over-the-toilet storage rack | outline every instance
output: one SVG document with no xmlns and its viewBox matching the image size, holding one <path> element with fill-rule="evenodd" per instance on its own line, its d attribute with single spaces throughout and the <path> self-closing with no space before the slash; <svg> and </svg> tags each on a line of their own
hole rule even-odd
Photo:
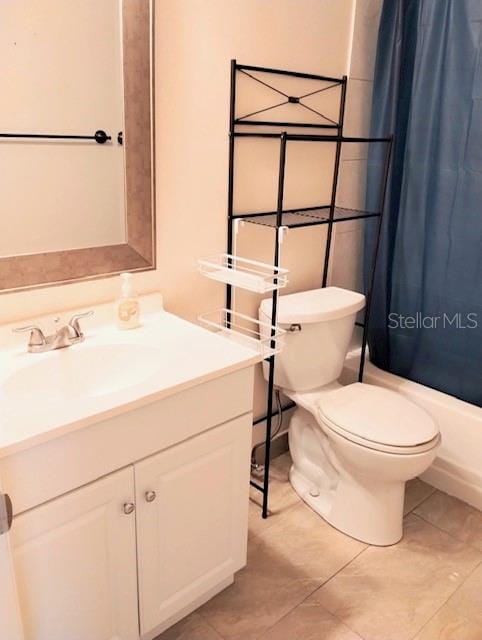
<svg viewBox="0 0 482 640">
<path fill-rule="evenodd" d="M 367 343 L 367 330 L 370 318 L 371 298 L 379 247 L 385 196 L 390 164 L 393 136 L 381 138 L 347 137 L 343 135 L 347 81 L 346 75 L 340 78 L 239 64 L 231 60 L 228 201 L 227 253 L 217 257 L 200 260 L 200 269 L 203 274 L 226 284 L 226 308 L 214 314 L 207 314 L 200 319 L 206 324 L 224 332 L 230 337 L 257 346 L 269 364 L 267 403 L 267 415 L 255 421 L 255 425 L 266 420 L 266 431 L 263 480 L 262 485 L 252 479 L 250 484 L 263 494 L 262 517 L 268 517 L 268 506 L 270 451 L 273 418 L 276 414 L 273 409 L 275 353 L 282 347 L 282 331 L 277 326 L 277 309 L 279 290 L 287 284 L 287 271 L 280 266 L 280 246 L 285 230 L 311 227 L 317 225 L 327 225 L 322 281 L 321 287 L 327 286 L 333 235 L 333 225 L 344 221 L 377 217 L 373 262 L 366 292 L 366 304 L 363 325 L 363 335 L 358 379 L 362 381 Z M 279 139 L 279 166 L 276 210 L 263 212 L 235 212 L 234 203 L 235 161 L 235 144 L 239 138 Z M 310 143 L 336 143 L 330 202 L 316 206 L 291 209 L 284 209 L 285 166 L 287 146 L 290 141 Z M 385 145 L 383 159 L 379 205 L 375 211 L 356 210 L 337 206 L 336 201 L 342 146 L 346 143 L 381 143 Z M 240 222 L 268 226 L 274 230 L 274 259 L 271 265 L 245 259 L 236 255 L 236 239 Z M 237 114 L 237 81 L 240 73 L 276 93 L 280 98 L 279 104 L 256 110 L 243 116 Z M 257 320 L 238 313 L 233 308 L 233 287 L 239 287 L 259 294 L 271 292 L 272 298 L 271 324 L 267 326 Z M 302 102 L 304 98 L 333 88 L 339 94 L 338 119 L 334 120 Z M 321 82 L 320 89 L 302 95 L 291 95 L 271 84 L 272 80 L 283 76 Z M 265 114 L 285 105 L 307 110 L 316 118 L 312 121 L 293 121 L 265 120 Z M 310 129 L 310 133 L 297 133 L 298 129 Z"/>
</svg>

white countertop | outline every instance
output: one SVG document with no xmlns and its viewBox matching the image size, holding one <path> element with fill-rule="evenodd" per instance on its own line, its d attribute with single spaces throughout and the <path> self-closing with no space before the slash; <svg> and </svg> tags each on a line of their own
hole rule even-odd
<svg viewBox="0 0 482 640">
<path fill-rule="evenodd" d="M 163 311 L 143 315 L 141 328 L 122 332 L 111 324 L 92 328 L 85 322 L 86 340 L 81 344 L 42 354 L 27 353 L 28 334 L 22 334 L 20 346 L 17 338 L 15 346 L 9 345 L 0 350 L 0 458 L 5 456 L 150 403 L 202 383 L 253 365 L 263 359 L 260 354 Z M 107 380 L 99 396 L 82 392 L 86 380 L 100 374 L 94 370 L 79 372 L 78 389 L 66 389 L 66 393 L 55 395 L 42 394 L 41 384 L 29 384 L 29 367 L 36 365 L 42 370 L 41 362 L 45 362 L 47 374 L 53 371 L 62 379 L 62 367 L 69 363 L 69 352 L 76 350 L 89 350 L 88 356 L 98 347 L 105 353 L 127 350 L 136 345 L 149 354 L 151 363 L 142 380 L 117 390 L 113 382 L 110 389 Z M 22 384 L 20 393 L 13 396 L 6 391 L 8 380 L 13 374 Z M 115 379 L 123 373 L 115 369 Z M 134 361 L 131 366 L 143 367 Z"/>
</svg>

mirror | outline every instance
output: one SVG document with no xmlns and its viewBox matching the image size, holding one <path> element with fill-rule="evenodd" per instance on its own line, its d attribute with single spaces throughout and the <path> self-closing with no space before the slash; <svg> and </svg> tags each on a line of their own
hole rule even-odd
<svg viewBox="0 0 482 640">
<path fill-rule="evenodd" d="M 63 282 L 155 267 L 154 233 L 152 87 L 152 0 L 3 0 L 0 4 L 0 74 L 3 84 L 0 105 L 0 290 L 4 291 Z"/>
</svg>

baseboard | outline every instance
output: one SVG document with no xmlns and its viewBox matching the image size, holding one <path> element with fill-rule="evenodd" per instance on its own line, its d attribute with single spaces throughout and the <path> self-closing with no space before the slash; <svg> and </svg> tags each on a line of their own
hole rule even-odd
<svg viewBox="0 0 482 640">
<path fill-rule="evenodd" d="M 482 477 L 472 472 L 468 472 L 458 465 L 445 459 L 438 457 L 427 471 L 423 473 L 420 477 L 430 485 L 469 504 L 482 511 Z"/>
</svg>

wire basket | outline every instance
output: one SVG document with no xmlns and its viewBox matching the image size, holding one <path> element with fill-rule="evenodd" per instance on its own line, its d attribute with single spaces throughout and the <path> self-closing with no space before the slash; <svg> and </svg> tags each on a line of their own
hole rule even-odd
<svg viewBox="0 0 482 640">
<path fill-rule="evenodd" d="M 206 258 L 198 259 L 199 271 L 208 278 L 253 292 L 262 294 L 285 287 L 288 282 L 288 270 L 268 264 L 243 258 L 229 254 L 220 254 Z"/>
<path fill-rule="evenodd" d="M 278 327 L 274 327 L 270 324 L 262 322 L 249 316 L 224 308 L 212 312 L 200 315 L 198 319 L 203 326 L 217 332 L 224 337 L 258 353 L 265 359 L 281 351 L 284 345 L 284 339 L 286 331 Z"/>
</svg>

